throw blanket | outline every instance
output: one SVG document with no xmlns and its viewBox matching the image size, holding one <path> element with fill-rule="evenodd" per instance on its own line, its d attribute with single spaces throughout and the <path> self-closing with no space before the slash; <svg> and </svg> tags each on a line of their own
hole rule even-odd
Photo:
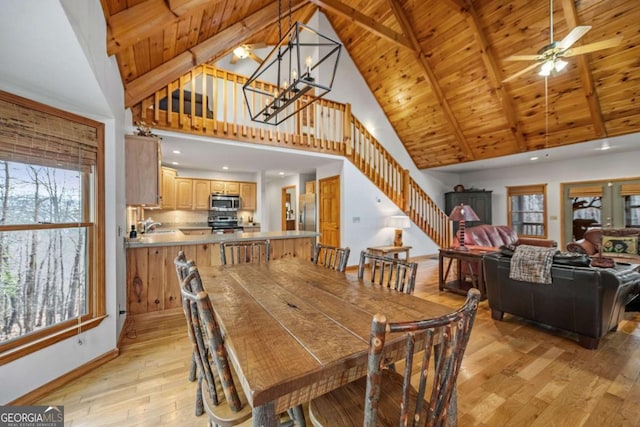
<svg viewBox="0 0 640 427">
<path fill-rule="evenodd" d="M 551 269 L 554 254 L 558 251 L 556 248 L 550 248 L 527 245 L 518 245 L 515 250 L 511 261 L 509 279 L 535 283 L 548 284 L 552 284 L 551 273 Z"/>
</svg>

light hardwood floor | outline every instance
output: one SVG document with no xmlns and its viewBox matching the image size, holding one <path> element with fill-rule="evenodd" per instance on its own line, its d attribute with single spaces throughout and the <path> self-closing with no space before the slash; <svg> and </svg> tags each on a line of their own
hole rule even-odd
<svg viewBox="0 0 640 427">
<path fill-rule="evenodd" d="M 599 350 L 586 350 L 579 346 L 571 334 L 547 328 L 507 315 L 502 322 L 492 321 L 487 301 L 482 301 L 458 379 L 458 402 L 459 426 L 640 426 L 640 313 L 627 313 L 617 332 L 608 334 L 602 341 Z M 190 349 L 182 312 L 176 311 L 170 314 L 135 318 L 135 335 L 124 340 L 119 357 L 43 398 L 39 404 L 64 405 L 66 426 L 207 426 L 207 416 L 194 416 L 195 384 L 187 380 L 190 357 Z M 456 309 L 464 302 L 464 296 L 439 291 L 437 284 L 437 260 L 422 260 L 417 275 L 416 295 Z"/>
</svg>

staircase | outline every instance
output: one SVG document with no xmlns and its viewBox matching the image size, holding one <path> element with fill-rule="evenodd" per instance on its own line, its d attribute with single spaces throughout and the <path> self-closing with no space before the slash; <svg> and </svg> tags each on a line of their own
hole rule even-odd
<svg viewBox="0 0 640 427">
<path fill-rule="evenodd" d="M 345 156 L 364 174 L 440 247 L 450 246 L 452 239 L 452 228 L 447 216 L 415 181 L 410 175 L 366 129 L 362 123 L 352 114 L 350 105 L 323 99 L 319 99 L 277 127 L 262 124 L 251 121 L 246 108 L 242 85 L 247 81 L 246 77 L 207 65 L 200 65 L 132 107 L 133 122 L 144 122 L 154 128 L 233 140 L 250 143 Z M 260 89 L 272 92 L 278 89 L 270 83 L 260 82 Z M 266 101 L 253 93 L 249 101 L 258 105 Z M 298 102 L 310 102 L 310 97 L 302 96 Z"/>
</svg>

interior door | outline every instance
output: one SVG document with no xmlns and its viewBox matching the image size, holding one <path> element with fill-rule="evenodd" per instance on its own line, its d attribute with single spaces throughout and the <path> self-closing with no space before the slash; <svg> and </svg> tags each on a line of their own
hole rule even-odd
<svg viewBox="0 0 640 427">
<path fill-rule="evenodd" d="M 340 241 L 340 176 L 331 177 L 319 180 L 319 229 L 321 234 L 319 240 L 322 244 L 339 247 Z"/>
</svg>

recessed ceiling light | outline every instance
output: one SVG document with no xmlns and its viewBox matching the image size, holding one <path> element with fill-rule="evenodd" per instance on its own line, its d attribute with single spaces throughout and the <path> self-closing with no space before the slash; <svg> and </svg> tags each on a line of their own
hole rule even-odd
<svg viewBox="0 0 640 427">
<path fill-rule="evenodd" d="M 177 162 L 172 162 L 173 165 L 179 165 L 179 163 Z"/>
<path fill-rule="evenodd" d="M 179 150 L 173 150 L 172 153 L 175 154 L 181 154 L 181 151 Z"/>
<path fill-rule="evenodd" d="M 227 170 L 230 168 L 227 166 L 223 166 L 222 168 L 223 170 Z"/>
<path fill-rule="evenodd" d="M 611 148 L 608 141 L 606 139 L 602 144 L 600 148 L 600 150 L 607 150 Z"/>
<path fill-rule="evenodd" d="M 284 174 L 284 172 L 279 172 L 279 175 L 283 176 Z"/>
<path fill-rule="evenodd" d="M 538 160 L 540 158 L 536 156 L 532 157 L 529 159 L 532 161 Z"/>
</svg>

